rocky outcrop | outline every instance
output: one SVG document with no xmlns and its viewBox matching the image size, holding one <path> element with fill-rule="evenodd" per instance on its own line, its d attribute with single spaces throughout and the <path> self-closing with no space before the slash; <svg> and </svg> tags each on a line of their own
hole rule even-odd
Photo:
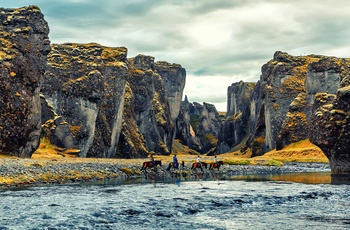
<svg viewBox="0 0 350 230">
<path fill-rule="evenodd" d="M 184 103 L 183 101 L 181 105 L 181 109 L 177 124 L 177 130 L 176 138 L 179 139 L 182 144 L 186 145 L 200 153 L 207 153 L 211 154 L 214 153 L 218 142 L 218 138 L 222 121 L 214 105 L 204 102 L 203 105 L 196 102 L 189 103 L 186 96 Z"/>
<path fill-rule="evenodd" d="M 181 65 L 177 64 L 171 64 L 167 62 L 161 61 L 155 62 L 155 68 L 157 72 L 161 77 L 163 81 L 166 97 L 169 103 L 170 110 L 173 123 L 175 123 L 179 115 L 181 102 L 183 97 L 183 91 L 185 86 L 186 78 L 186 71 Z"/>
<path fill-rule="evenodd" d="M 135 108 L 135 96 L 128 82 L 126 82 L 125 95 L 123 114 L 122 131 L 118 142 L 118 146 L 116 156 L 118 158 L 130 158 L 147 157 L 148 152 L 145 140 L 144 135 L 141 134 L 136 120 L 134 106 Z"/>
<path fill-rule="evenodd" d="M 348 113 L 349 107 L 350 60 L 340 58 L 315 55 L 301 56 L 292 56 L 282 52 L 276 52 L 273 59 L 262 67 L 262 76 L 251 92 L 250 100 L 236 100 L 232 103 L 232 97 L 228 94 L 228 110 L 227 117 L 232 116 L 232 108 L 238 107 L 235 102 L 240 101 L 240 108 L 249 107 L 250 111 L 248 125 L 244 122 L 231 129 L 222 128 L 221 133 L 232 133 L 220 139 L 221 143 L 234 139 L 236 129 L 249 127 L 250 133 L 245 145 L 241 150 L 251 148 L 253 156 L 261 155 L 274 148 L 278 150 L 291 143 L 310 138 L 309 139 L 321 149 L 329 159 L 333 174 L 350 174 L 350 158 L 347 150 L 350 146 L 348 127 L 350 117 Z M 236 90 L 228 89 L 236 93 L 235 97 L 241 93 L 245 83 L 235 83 Z M 218 145 L 218 151 L 229 149 Z M 236 145 L 239 149 L 241 146 Z"/>
<path fill-rule="evenodd" d="M 50 42 L 48 38 L 49 29 L 43 15 L 38 7 L 33 6 L 16 9 L 6 9 L 0 8 L 0 78 L 1 82 L 0 93 L 0 151 L 3 153 L 23 157 L 30 157 L 39 145 L 41 129 L 41 107 L 39 94 L 41 81 L 46 68 L 46 57 L 50 49 Z"/>
<path fill-rule="evenodd" d="M 310 133 L 310 141 L 316 145 L 322 150 L 329 160 L 331 168 L 332 174 L 337 175 L 350 175 L 350 154 L 349 150 L 350 146 L 350 76 L 350 59 L 324 59 L 309 67 L 310 78 L 308 81 L 310 85 L 309 89 L 316 89 L 312 92 L 317 92 L 317 87 L 328 92 L 316 93 L 315 97 L 314 110 L 315 112 L 312 118 Z M 330 86 L 326 86 L 328 82 Z"/>
<path fill-rule="evenodd" d="M 185 96 L 185 100 L 181 102 L 180 110 L 178 118 L 176 122 L 176 132 L 175 139 L 177 139 L 184 145 L 185 145 L 194 150 L 201 153 L 203 148 L 199 138 L 194 131 L 192 126 L 191 123 L 191 108 L 193 107 L 192 103 L 189 102 L 187 96 Z"/>
<path fill-rule="evenodd" d="M 229 86 L 227 92 L 227 110 L 226 117 L 220 129 L 219 136 L 219 140 L 216 151 L 218 153 L 224 153 L 230 151 L 234 151 L 233 147 L 240 146 L 240 143 L 243 142 L 249 133 L 250 101 L 251 96 L 254 87 L 257 83 L 247 83 L 240 81 Z"/>
<path fill-rule="evenodd" d="M 307 73 L 307 69 L 310 64 L 319 60 L 321 56 L 310 55 L 308 56 L 293 56 L 279 51 L 274 54 L 274 58 L 262 67 L 262 74 L 259 81 L 255 87 L 252 95 L 251 104 L 250 128 L 251 134 L 247 144 L 252 147 L 253 156 L 261 155 L 266 152 L 275 148 L 281 148 L 285 145 L 297 140 L 308 136 L 307 129 L 307 117 L 310 117 L 311 112 L 310 108 L 307 104 L 308 100 L 305 96 L 306 91 L 305 86 L 305 82 Z M 306 128 L 301 132 L 300 127 Z"/>
<path fill-rule="evenodd" d="M 68 134 L 74 136 L 74 140 L 75 148 L 80 149 L 80 157 L 115 157 L 119 138 L 122 128 L 122 119 L 124 104 L 125 83 L 128 72 L 126 61 L 127 49 L 123 47 L 117 48 L 105 47 L 95 43 L 87 44 L 74 44 L 69 43 L 61 45 L 55 44 L 52 45 L 52 50 L 48 57 L 48 68 L 46 72 L 41 91 L 44 95 L 48 103 L 53 109 L 56 114 L 62 117 L 62 122 L 69 124 L 70 132 L 65 129 Z M 66 145 L 61 141 L 65 148 L 71 147 Z M 43 123 L 48 122 L 44 120 Z"/>
<path fill-rule="evenodd" d="M 146 148 L 150 153 L 151 151 L 165 155 L 169 155 L 171 152 L 172 144 L 174 133 L 174 124 L 172 120 L 170 109 L 162 77 L 157 72 L 155 67 L 154 58 L 150 56 L 140 55 L 129 59 L 128 62 L 129 74 L 127 80 L 133 93 L 134 99 L 133 109 L 136 122 L 138 128 L 145 141 Z"/>
</svg>

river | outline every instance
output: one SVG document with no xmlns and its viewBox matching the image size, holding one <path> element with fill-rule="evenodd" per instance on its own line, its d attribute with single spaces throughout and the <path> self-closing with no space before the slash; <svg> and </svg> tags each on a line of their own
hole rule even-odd
<svg viewBox="0 0 350 230">
<path fill-rule="evenodd" d="M 329 172 L 297 172 L 290 173 L 259 175 L 240 175 L 216 178 L 211 177 L 207 178 L 195 177 L 191 179 L 175 178 L 171 180 L 163 181 L 142 178 L 133 180 L 121 181 L 101 181 L 94 183 L 82 183 L 32 187 L 15 190 L 1 190 L 0 219 L 0 229 L 129 229 L 281 229 L 350 229 L 350 184 L 333 184 Z"/>
</svg>

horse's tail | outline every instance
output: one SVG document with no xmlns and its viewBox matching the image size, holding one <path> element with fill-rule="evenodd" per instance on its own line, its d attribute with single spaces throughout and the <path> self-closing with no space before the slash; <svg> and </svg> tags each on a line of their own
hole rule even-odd
<svg viewBox="0 0 350 230">
<path fill-rule="evenodd" d="M 193 163 L 191 169 L 193 169 L 196 163 Z"/>
<path fill-rule="evenodd" d="M 143 163 L 142 168 L 139 170 L 141 171 L 145 169 L 145 163 Z"/>
</svg>

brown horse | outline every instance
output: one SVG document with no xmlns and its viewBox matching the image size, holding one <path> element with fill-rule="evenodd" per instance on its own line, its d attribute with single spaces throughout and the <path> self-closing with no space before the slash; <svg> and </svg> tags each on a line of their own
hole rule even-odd
<svg viewBox="0 0 350 230">
<path fill-rule="evenodd" d="M 209 170 L 211 170 L 217 168 L 219 170 L 221 165 L 225 164 L 224 163 L 223 161 L 219 161 L 216 163 L 210 163 Z"/>
<path fill-rule="evenodd" d="M 171 168 L 178 169 L 179 169 L 179 167 L 180 165 L 183 169 L 184 167 L 184 161 L 182 161 L 181 165 L 177 163 L 177 164 L 176 166 L 174 162 L 169 163 L 169 165 L 167 169 L 165 170 L 170 171 Z"/>
<path fill-rule="evenodd" d="M 159 165 L 161 166 L 161 161 L 159 160 L 155 160 L 154 162 L 154 166 L 152 162 L 152 161 L 143 162 L 142 168 L 139 170 L 142 170 L 140 171 L 145 170 L 145 172 L 147 172 L 147 168 L 151 168 L 155 167 Z"/>
<path fill-rule="evenodd" d="M 203 162 L 200 163 L 196 162 L 194 164 L 193 162 L 191 169 L 197 170 L 195 169 L 200 168 L 201 170 L 202 171 L 203 171 L 203 167 L 205 167 L 207 170 L 207 163 Z"/>
</svg>

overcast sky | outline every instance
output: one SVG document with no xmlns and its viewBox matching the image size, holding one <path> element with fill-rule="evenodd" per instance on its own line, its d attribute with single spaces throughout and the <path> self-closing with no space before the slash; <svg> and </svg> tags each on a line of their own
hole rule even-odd
<svg viewBox="0 0 350 230">
<path fill-rule="evenodd" d="M 181 64 L 187 71 L 186 85 L 184 93 L 191 102 L 206 102 L 214 104 L 219 111 L 226 111 L 227 87 L 240 80 L 252 82 L 258 82 L 261 71 L 261 66 L 272 58 L 275 51 L 279 50 L 294 55 L 318 54 L 341 57 L 350 57 L 350 1 L 346 0 L 331 1 L 327 0 L 166 0 L 130 0 L 124 1 L 112 0 L 0 0 L 1 7 L 10 8 L 31 5 L 36 5 L 40 7 L 50 28 L 49 36 L 52 43 L 74 42 L 79 43 L 97 42 L 102 45 L 116 47 L 123 46 L 128 48 L 128 58 L 141 54 L 149 55 L 155 57 L 156 61 L 164 61 Z"/>
</svg>

